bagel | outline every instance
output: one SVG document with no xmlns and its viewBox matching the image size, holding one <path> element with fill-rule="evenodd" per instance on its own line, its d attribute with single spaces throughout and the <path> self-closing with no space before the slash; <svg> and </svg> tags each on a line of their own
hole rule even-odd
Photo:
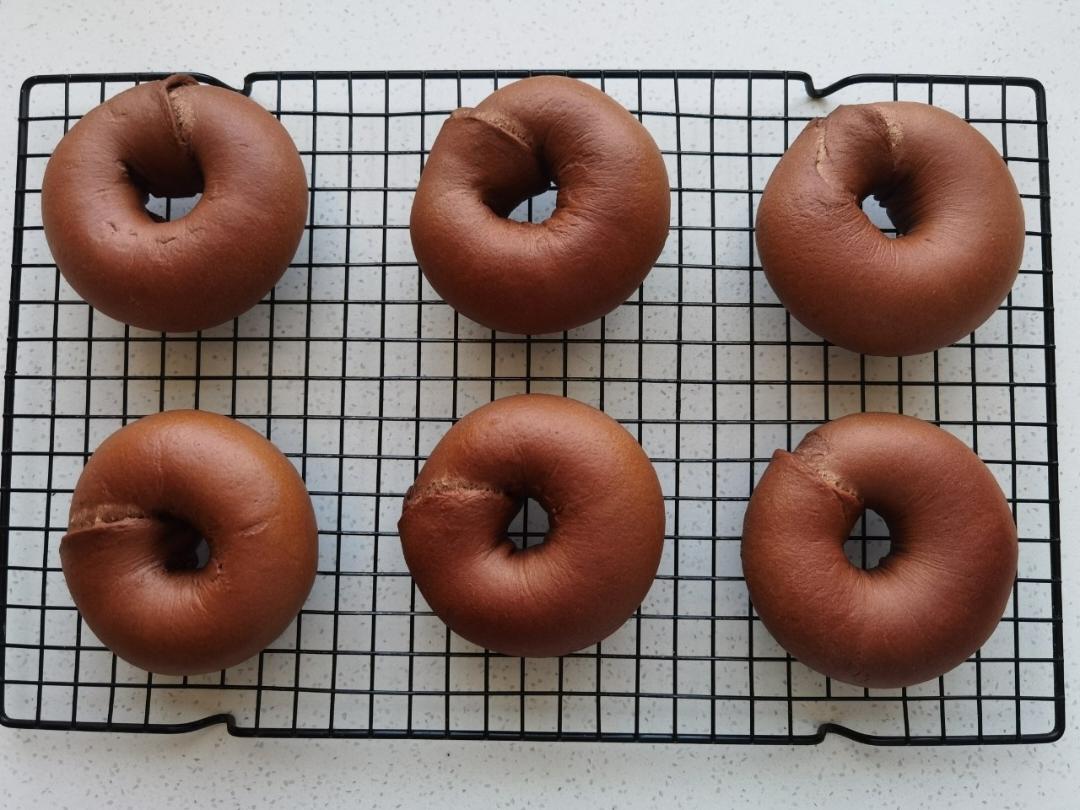
<svg viewBox="0 0 1080 810">
<path fill-rule="evenodd" d="M 148 671 L 173 675 L 199 674 L 224 669 L 248 659 L 276 639 L 296 616 L 313 584 L 317 557 L 317 528 L 310 498 L 294 466 L 263 436 L 237 421 L 209 412 L 182 410 L 149 415 L 110 435 L 92 456 L 78 480 L 71 503 L 68 529 L 59 546 L 62 571 L 77 608 L 94 634 L 118 656 Z M 201 568 L 195 554 L 201 538 L 206 542 L 209 558 Z"/>
<path fill-rule="evenodd" d="M 1009 505 L 992 473 L 964 443 L 942 429 L 912 417 L 880 413 L 847 415 L 809 433 L 792 454 L 778 449 L 753 492 L 745 516 L 741 553 L 745 579 L 755 611 L 774 638 L 802 663 L 833 678 L 861 686 L 887 688 L 907 686 L 935 678 L 963 662 L 987 640 L 997 626 L 1010 596 L 1017 568 L 1018 547 L 1016 528 Z M 843 545 L 864 509 L 877 511 L 890 527 L 891 548 L 876 568 L 864 570 L 849 563 Z"/>
<path fill-rule="evenodd" d="M 755 231 L 759 256 L 766 277 L 782 303 L 804 326 L 840 347 L 871 355 L 909 355 L 936 350 L 962 339 L 990 317 L 1012 289 L 1021 261 L 1025 239 L 1023 207 L 1010 171 L 993 145 L 966 121 L 942 109 L 913 101 L 841 106 L 825 118 L 812 120 L 784 154 L 767 182 L 759 204 Z M 862 201 L 875 194 L 899 231 L 896 239 L 888 238 L 862 211 Z"/>
<path fill-rule="evenodd" d="M 93 307 L 124 323 L 154 331 L 183 332 L 208 328 L 231 320 L 256 304 L 277 282 L 293 257 L 305 226 L 308 194 L 305 171 L 294 144 L 284 127 L 256 102 L 233 90 L 199 84 L 190 76 L 176 75 L 129 88 L 86 114 L 62 139 L 47 164 L 42 185 L 42 217 L 46 239 L 57 265 L 70 286 Z M 163 222 L 145 209 L 147 196 L 183 197 L 202 192 L 202 197 L 186 216 Z"/>
<path fill-rule="evenodd" d="M 629 297 L 649 273 L 667 238 L 670 215 L 670 192 L 664 160 L 648 131 L 615 100 L 588 84 L 567 77 L 541 76 L 517 81 L 496 91 L 475 107 L 455 110 L 439 132 L 421 175 L 411 213 L 410 234 L 419 266 L 434 289 L 459 312 L 491 329 L 524 334 L 552 333 L 570 329 L 604 316 Z M 559 189 L 555 210 L 547 220 L 537 223 L 511 221 L 508 216 L 519 203 L 548 189 L 551 182 Z"/>
<path fill-rule="evenodd" d="M 559 656 L 592 645 L 616 630 L 638 607 L 655 578 L 663 543 L 665 511 L 658 477 L 641 447 L 622 426 L 599 410 L 571 399 L 528 393 L 497 400 L 466 415 L 439 442 L 405 497 L 399 528 L 406 563 L 427 604 L 457 633 L 481 647 L 515 656 Z M 507 526 L 529 496 L 547 511 L 550 527 L 544 543 L 519 551 L 507 537 Z"/>
</svg>

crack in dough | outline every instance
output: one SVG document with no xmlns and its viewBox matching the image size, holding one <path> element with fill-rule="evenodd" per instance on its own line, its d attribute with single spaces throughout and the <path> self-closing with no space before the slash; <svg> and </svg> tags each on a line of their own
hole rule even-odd
<svg viewBox="0 0 1080 810">
<path fill-rule="evenodd" d="M 178 89 L 188 86 L 193 83 L 189 81 L 183 81 L 164 88 L 165 99 L 170 115 L 170 127 L 177 142 L 187 153 L 192 154 L 190 127 L 190 108 L 181 95 L 175 93 Z"/>
<path fill-rule="evenodd" d="M 818 128 L 817 139 L 817 146 L 814 167 L 816 172 L 823 181 L 830 186 L 834 185 L 831 179 L 826 173 L 824 166 L 830 159 L 828 152 L 827 137 L 827 119 L 817 119 L 812 123 Z"/>
<path fill-rule="evenodd" d="M 460 479 L 445 478 L 420 487 L 414 485 L 407 491 L 404 504 L 408 505 L 425 498 L 451 494 L 470 494 L 474 493 L 498 495 L 504 497 L 512 497 L 510 493 L 500 488 L 494 486 L 476 483 Z"/>
<path fill-rule="evenodd" d="M 132 504 L 117 504 L 107 503 L 80 510 L 72 514 L 69 520 L 68 532 L 82 531 L 121 523 L 134 520 L 156 520 L 157 518 L 144 510 Z"/>
<path fill-rule="evenodd" d="M 863 500 L 855 488 L 848 483 L 838 474 L 830 468 L 828 461 L 831 449 L 827 439 L 816 432 L 811 432 L 805 437 L 792 454 L 796 458 L 800 461 L 805 468 L 813 473 L 831 488 L 855 500 L 861 504 Z"/>
<path fill-rule="evenodd" d="M 475 108 L 460 108 L 451 114 L 451 119 L 468 120 L 474 120 L 487 126 L 512 140 L 528 151 L 534 151 L 534 145 L 531 140 L 529 132 L 515 119 L 507 115 L 486 111 L 482 111 Z"/>
</svg>

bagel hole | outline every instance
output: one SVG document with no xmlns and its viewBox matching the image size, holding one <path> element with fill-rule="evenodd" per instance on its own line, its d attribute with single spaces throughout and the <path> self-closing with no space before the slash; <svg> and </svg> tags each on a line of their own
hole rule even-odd
<svg viewBox="0 0 1080 810">
<path fill-rule="evenodd" d="M 522 502 L 518 512 L 511 521 L 507 530 L 507 535 L 517 551 L 521 551 L 537 547 L 546 541 L 550 525 L 548 513 L 538 502 L 531 498 L 527 498 Z"/>
<path fill-rule="evenodd" d="M 888 527 L 883 518 L 877 513 L 867 509 L 855 524 L 844 546 L 845 555 L 853 566 L 865 570 L 871 570 L 878 567 L 891 550 L 891 544 Z"/>
<path fill-rule="evenodd" d="M 159 221 L 172 221 L 180 219 L 188 214 L 194 208 L 201 198 L 201 192 L 189 197 L 157 197 L 149 194 L 145 208 L 152 218 Z"/>
<path fill-rule="evenodd" d="M 210 561 L 210 548 L 207 540 L 200 531 L 186 521 L 170 516 L 157 516 L 164 526 L 163 539 L 166 547 L 165 558 L 165 568 L 170 572 L 190 572 L 202 570 Z"/>
<path fill-rule="evenodd" d="M 194 570 L 200 570 L 208 564 L 210 555 L 210 550 L 208 542 L 206 538 L 200 537 L 199 541 L 195 548 L 195 565 Z"/>
<path fill-rule="evenodd" d="M 508 218 L 514 221 L 539 223 L 548 219 L 553 213 L 556 207 L 558 192 L 556 188 L 552 187 L 538 195 L 526 199 L 512 210 Z"/>
<path fill-rule="evenodd" d="M 901 234 L 882 202 L 875 195 L 871 195 L 862 200 L 862 210 L 869 220 L 888 238 L 896 238 Z"/>
</svg>

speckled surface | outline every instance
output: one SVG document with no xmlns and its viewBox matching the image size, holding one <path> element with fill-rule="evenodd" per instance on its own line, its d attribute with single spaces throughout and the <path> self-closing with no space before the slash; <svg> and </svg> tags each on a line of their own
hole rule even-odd
<svg viewBox="0 0 1080 810">
<path fill-rule="evenodd" d="M 1077 640 L 1078 525 L 1076 456 L 1080 432 L 1069 416 L 1080 402 L 1078 358 L 1080 287 L 1072 271 L 1080 259 L 1077 220 L 1080 161 L 1070 149 L 1080 128 L 1080 86 L 1073 55 L 1080 36 L 1080 11 L 1068 3 L 1027 4 L 987 3 L 977 12 L 944 9 L 941 3 L 909 4 L 900 12 L 843 3 L 738 5 L 680 3 L 549 3 L 507 10 L 502 3 L 393 3 L 382 9 L 361 3 L 231 4 L 194 2 L 147 11 L 144 3 L 0 2 L 0 182 L 0 189 L 12 189 L 18 88 L 24 77 L 41 72 L 198 69 L 235 84 L 249 71 L 264 69 L 535 67 L 789 68 L 807 70 L 822 84 L 852 72 L 878 71 L 1031 75 L 1043 81 L 1048 90 L 1059 357 L 1059 393 L 1065 631 L 1069 726 L 1057 745 L 946 749 L 874 749 L 835 739 L 811 748 L 353 741 L 345 742 L 236 740 L 217 729 L 176 737 L 0 731 L 0 806 L 190 806 L 196 798 L 214 798 L 224 806 L 522 806 L 555 802 L 568 806 L 777 806 L 793 802 L 809 807 L 928 806 L 1073 807 L 1080 780 L 1074 765 L 1080 755 Z M 10 255 L 11 191 L 0 195 L 0 257 Z M 6 307 L 0 307 L 0 334 L 6 333 Z"/>
</svg>

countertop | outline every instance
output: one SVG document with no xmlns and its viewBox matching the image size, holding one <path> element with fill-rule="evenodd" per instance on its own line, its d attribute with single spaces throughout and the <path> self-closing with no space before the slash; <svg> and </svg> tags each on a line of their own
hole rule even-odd
<svg viewBox="0 0 1080 810">
<path fill-rule="evenodd" d="M 562 2 L 363 3 L 357 0 L 296 3 L 204 2 L 153 5 L 125 0 L 96 3 L 0 0 L 0 191 L 0 256 L 10 256 L 17 102 L 20 83 L 34 73 L 191 70 L 208 73 L 234 85 L 255 70 L 533 67 L 794 69 L 808 71 L 819 85 L 859 72 L 954 73 L 1031 76 L 1047 86 L 1059 385 L 1062 556 L 1068 726 L 1061 742 L 1036 746 L 920 748 L 871 748 L 832 736 L 817 747 L 779 747 L 478 742 L 255 740 L 229 738 L 222 727 L 176 736 L 0 731 L 0 807 L 185 806 L 212 800 L 222 807 L 452 806 L 679 807 L 913 807 L 1075 807 L 1080 780 L 1079 621 L 1080 554 L 1075 540 L 1080 530 L 1080 430 L 1073 416 L 1080 404 L 1080 230 L 1080 160 L 1075 151 L 1080 124 L 1080 86 L 1075 61 L 1080 42 L 1080 13 L 1073 3 L 891 4 L 848 3 Z M 0 334 L 6 334 L 6 306 L 0 306 Z"/>
</svg>

